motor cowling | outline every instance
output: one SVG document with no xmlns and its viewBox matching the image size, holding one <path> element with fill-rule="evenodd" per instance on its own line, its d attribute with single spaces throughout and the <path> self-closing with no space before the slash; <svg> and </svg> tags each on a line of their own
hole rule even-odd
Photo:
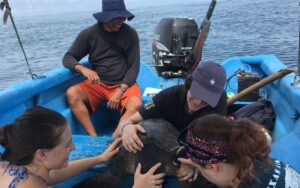
<svg viewBox="0 0 300 188">
<path fill-rule="evenodd" d="M 194 56 L 193 51 L 198 35 L 198 28 L 197 24 L 194 19 L 184 18 L 162 18 L 156 27 L 154 36 L 152 42 L 152 58 L 154 66 L 159 76 L 170 78 L 171 77 L 184 77 L 191 72 L 194 62 Z"/>
</svg>

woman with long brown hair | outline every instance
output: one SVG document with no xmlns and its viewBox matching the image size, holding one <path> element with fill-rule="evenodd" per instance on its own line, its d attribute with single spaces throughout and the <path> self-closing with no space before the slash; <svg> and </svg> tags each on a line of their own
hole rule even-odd
<svg viewBox="0 0 300 188">
<path fill-rule="evenodd" d="M 0 188 L 45 188 L 72 177 L 95 165 L 108 161 L 119 152 L 118 144 L 122 141 L 118 138 L 100 155 L 79 160 L 69 161 L 69 154 L 75 149 L 75 145 L 73 144 L 71 130 L 66 119 L 59 113 L 49 109 L 41 107 L 35 107 L 27 110 L 14 121 L 13 123 L 0 127 L 0 144 L 4 149 L 3 153 L 0 152 Z M 141 165 L 139 164 L 136 170 L 135 175 L 134 188 L 145 188 L 156 187 L 158 188 L 162 186 L 164 174 L 153 174 L 159 168 L 160 164 L 158 163 L 151 168 L 147 173 L 141 174 Z"/>
</svg>

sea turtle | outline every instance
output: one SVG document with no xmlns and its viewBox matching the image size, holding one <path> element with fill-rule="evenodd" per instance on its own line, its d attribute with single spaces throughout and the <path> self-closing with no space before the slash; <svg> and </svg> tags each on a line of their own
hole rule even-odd
<svg viewBox="0 0 300 188">
<path fill-rule="evenodd" d="M 142 163 L 142 172 L 144 173 L 150 169 L 155 163 L 161 162 L 161 167 L 157 170 L 157 174 L 163 172 L 168 176 L 175 176 L 175 173 L 178 168 L 173 165 L 172 162 L 176 153 L 178 148 L 180 147 L 177 141 L 177 137 L 179 133 L 177 129 L 168 122 L 164 120 L 160 119 L 152 119 L 146 120 L 140 123 L 144 128 L 147 133 L 138 135 L 144 144 L 143 150 L 135 154 L 126 151 L 122 145 L 121 145 L 119 153 L 112 159 L 112 164 L 105 170 L 89 178 L 74 186 L 74 188 L 94 188 L 92 187 L 111 188 L 118 187 L 119 184 L 124 181 L 128 174 L 134 174 L 136 168 L 138 163 Z M 182 182 L 182 187 L 192 187 L 197 184 L 197 187 L 202 187 L 207 184 L 207 183 L 202 176 L 196 183 L 192 183 Z M 205 187 L 211 187 L 211 183 L 209 185 Z"/>
</svg>

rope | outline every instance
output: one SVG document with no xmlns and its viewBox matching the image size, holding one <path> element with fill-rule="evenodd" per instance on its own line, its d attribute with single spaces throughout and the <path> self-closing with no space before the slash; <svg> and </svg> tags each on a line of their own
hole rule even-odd
<svg viewBox="0 0 300 188">
<path fill-rule="evenodd" d="M 9 10 L 9 14 L 11 22 L 12 22 L 13 26 L 15 32 L 20 46 L 22 50 L 23 54 L 25 58 L 26 63 L 28 68 L 29 73 L 32 79 L 34 79 L 41 78 L 35 74 L 33 74 L 32 70 L 29 64 L 27 56 L 25 52 L 25 50 L 22 44 L 17 28 L 12 15 L 10 6 L 9 5 L 8 0 L 4 0 L 5 8 Z"/>
</svg>

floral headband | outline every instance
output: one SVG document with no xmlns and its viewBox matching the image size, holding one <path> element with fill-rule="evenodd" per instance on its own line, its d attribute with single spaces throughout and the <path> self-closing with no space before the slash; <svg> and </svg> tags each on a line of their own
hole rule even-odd
<svg viewBox="0 0 300 188">
<path fill-rule="evenodd" d="M 187 156 L 194 162 L 202 166 L 206 165 L 207 164 L 215 164 L 220 162 L 224 162 L 228 159 L 229 151 L 229 145 L 228 141 L 221 139 L 202 139 L 195 136 L 192 132 L 192 127 L 191 125 L 188 129 L 186 138 L 187 150 Z"/>
</svg>

